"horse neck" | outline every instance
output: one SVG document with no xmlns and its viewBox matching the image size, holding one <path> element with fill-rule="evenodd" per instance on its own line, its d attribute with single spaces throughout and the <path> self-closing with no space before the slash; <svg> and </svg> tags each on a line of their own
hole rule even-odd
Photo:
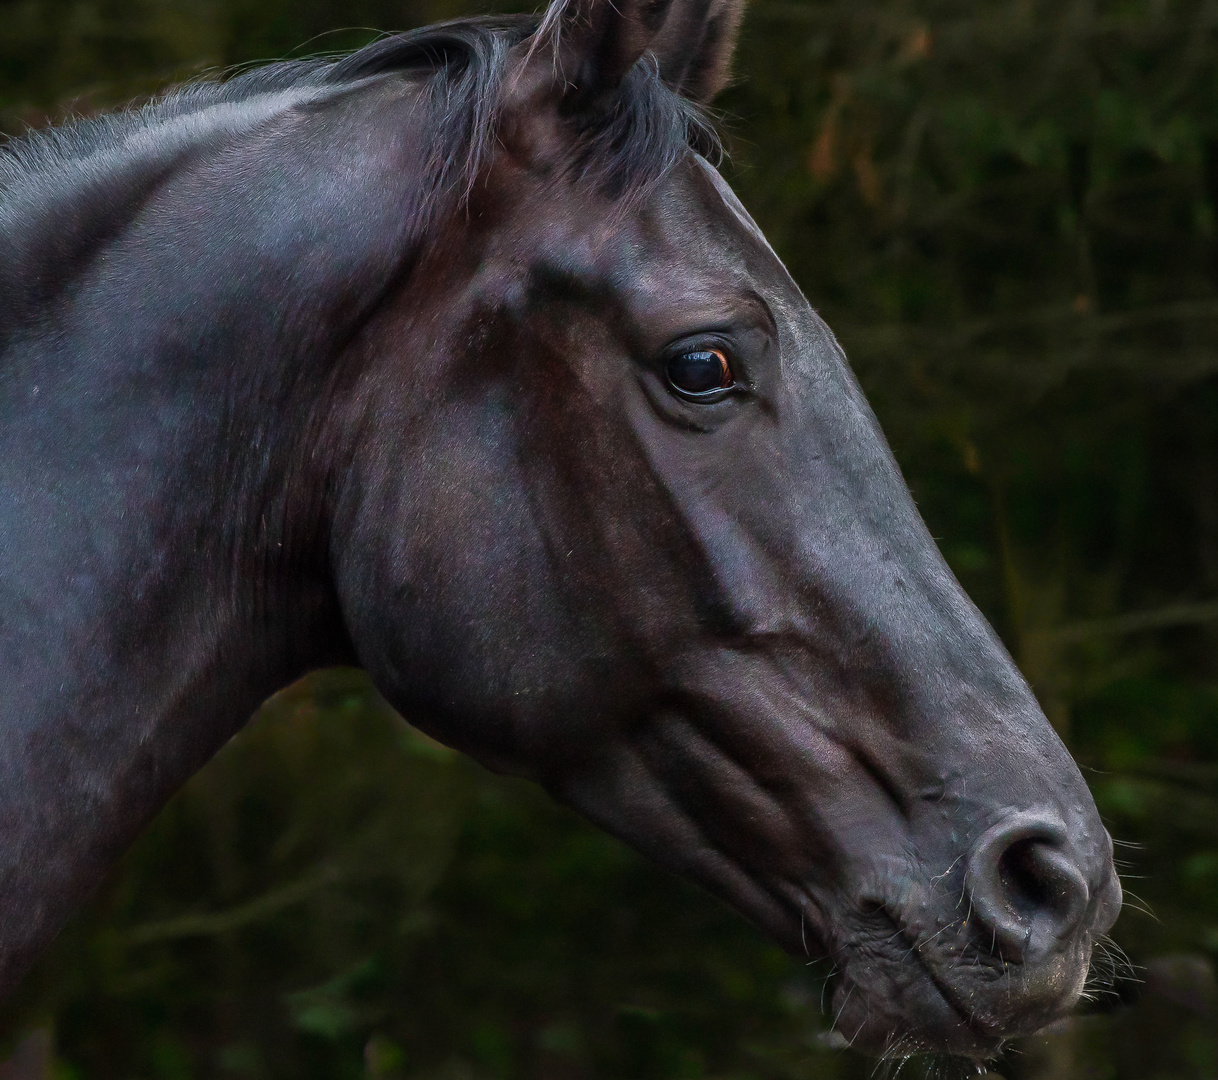
<svg viewBox="0 0 1218 1080">
<path fill-rule="evenodd" d="M 273 692 L 313 667 L 351 659 L 327 568 L 327 498 L 345 448 L 329 415 L 344 375 L 336 359 L 411 252 L 409 197 L 386 199 L 384 192 L 410 192 L 411 165 L 426 157 L 405 138 L 413 94 L 384 79 L 357 106 L 377 123 L 396 111 L 397 127 L 380 145 L 346 122 L 341 97 L 330 110 L 286 111 L 248 137 L 201 154 L 184 153 L 145 193 L 130 216 L 103 229 L 83 260 L 77 255 L 55 300 L 0 341 L 0 677 L 0 996 L 153 813 Z"/>
</svg>

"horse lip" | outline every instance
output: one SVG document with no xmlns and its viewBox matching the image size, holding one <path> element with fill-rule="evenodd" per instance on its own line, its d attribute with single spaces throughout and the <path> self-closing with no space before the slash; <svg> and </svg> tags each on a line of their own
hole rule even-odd
<svg viewBox="0 0 1218 1080">
<path fill-rule="evenodd" d="M 916 965 L 939 996 L 953 1011 L 965 1032 L 974 1040 L 975 1046 L 972 1052 L 951 1051 L 963 1057 L 970 1057 L 976 1060 L 991 1060 L 997 1055 L 1009 1037 L 977 1017 L 974 1010 L 968 1008 L 936 968 L 922 952 L 920 946 L 926 944 L 929 938 L 921 939 L 889 904 L 882 904 L 879 909 L 899 932 L 902 941 L 908 945 L 906 956 L 914 958 Z"/>
<path fill-rule="evenodd" d="M 946 1003 L 960 1023 L 962 1031 L 972 1040 L 973 1046 L 966 1050 L 956 1049 L 949 1050 L 944 1046 L 930 1046 L 930 1037 L 922 1036 L 922 1049 L 915 1052 L 940 1053 L 944 1052 L 978 1061 L 992 1060 L 999 1053 L 1007 1038 L 980 1021 L 957 997 L 918 948 L 919 942 L 906 923 L 895 914 L 889 904 L 881 904 L 876 910 L 876 914 L 882 914 L 900 934 L 901 940 L 909 946 L 906 956 L 916 958 L 915 963 L 941 1000 Z M 850 962 L 840 957 L 839 950 L 833 949 L 834 961 L 848 975 Z"/>
<path fill-rule="evenodd" d="M 982 1057 L 991 1058 L 996 1055 L 1005 1040 L 1002 1036 L 977 1019 L 974 1013 L 966 1008 L 949 986 L 923 955 L 919 946 L 925 942 L 917 942 L 910 934 L 908 928 L 898 920 L 894 920 L 901 931 L 902 939 L 910 944 L 909 955 L 916 957 L 916 962 L 928 980 L 940 996 L 952 1009 L 970 1034 L 981 1042 L 990 1045 L 988 1050 Z"/>
<path fill-rule="evenodd" d="M 986 1057 L 993 1057 L 1001 1047 L 1004 1038 L 979 1021 L 971 1011 L 966 1010 L 955 994 L 921 953 L 917 945 L 911 945 L 912 954 L 916 956 L 917 962 L 929 981 L 943 999 L 954 1011 L 968 1032 L 976 1038 L 991 1045 Z M 903 931 L 903 939 L 909 940 Z"/>
<path fill-rule="evenodd" d="M 943 1039 L 943 1045 L 934 1045 L 931 1037 L 924 1035 L 920 1036 L 918 1046 L 912 1053 L 947 1054 L 976 1061 L 991 1061 L 999 1054 L 1007 1038 L 988 1029 L 968 1013 L 923 957 L 919 953 L 916 964 L 941 1000 L 946 1003 L 959 1021 L 961 1030 L 973 1043 L 969 1048 L 949 1047 L 950 1039 Z M 857 1032 L 853 1039 L 847 1040 L 845 1045 L 853 1046 L 858 1037 Z M 903 940 L 910 940 L 902 933 Z M 915 946 L 911 951 L 917 953 Z"/>
<path fill-rule="evenodd" d="M 895 915 L 889 905 L 884 905 L 881 910 L 899 931 L 903 941 L 909 944 L 908 955 L 915 956 L 918 965 L 938 994 L 953 1010 L 969 1033 L 988 1049 L 978 1056 L 978 1060 L 992 1059 L 1010 1038 L 1032 1033 L 1032 1029 L 1022 1028 L 1004 1034 L 980 1018 L 961 1001 L 949 983 L 942 978 L 939 972 L 923 954 L 919 946 L 930 939 L 918 940 L 918 936 L 904 921 Z M 1035 1030 L 1043 1030 L 1043 1026 Z"/>
</svg>

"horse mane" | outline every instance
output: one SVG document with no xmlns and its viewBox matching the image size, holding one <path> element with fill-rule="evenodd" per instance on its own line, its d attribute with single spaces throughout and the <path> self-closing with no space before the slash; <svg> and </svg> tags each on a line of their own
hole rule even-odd
<svg viewBox="0 0 1218 1080">
<path fill-rule="evenodd" d="M 208 130 L 207 115 L 223 106 L 242 107 L 261 101 L 273 110 L 277 96 L 284 106 L 334 93 L 382 73 L 417 72 L 422 82 L 428 129 L 434 140 L 432 200 L 447 192 L 467 196 L 495 143 L 504 98 L 509 51 L 538 29 L 537 17 L 525 15 L 458 19 L 381 39 L 339 58 L 276 62 L 218 79 L 204 78 L 172 90 L 145 105 L 31 132 L 0 145 L 0 237 L 22 225 L 23 210 L 44 210 L 72 195 L 73 177 L 95 184 L 109 171 L 123 172 L 135 155 L 155 156 L 156 143 L 181 146 L 193 130 Z M 690 148 L 707 157 L 722 152 L 713 127 L 699 107 L 662 84 L 656 63 L 649 55 L 628 74 L 610 108 L 585 117 L 574 116 L 570 172 L 593 181 L 613 196 L 627 198 L 642 193 Z"/>
</svg>

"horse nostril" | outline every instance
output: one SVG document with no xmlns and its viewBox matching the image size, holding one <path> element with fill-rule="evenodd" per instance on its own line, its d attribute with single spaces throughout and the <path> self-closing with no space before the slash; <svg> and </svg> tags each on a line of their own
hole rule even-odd
<svg viewBox="0 0 1218 1080">
<path fill-rule="evenodd" d="M 1065 827 L 1056 816 L 1034 812 L 1015 813 L 985 833 L 970 854 L 967 869 L 968 889 L 975 914 L 990 933 L 994 947 L 1007 958 L 1019 961 L 1034 959 L 1077 930 L 1087 911 L 1089 892 L 1086 879 L 1069 852 Z"/>
</svg>

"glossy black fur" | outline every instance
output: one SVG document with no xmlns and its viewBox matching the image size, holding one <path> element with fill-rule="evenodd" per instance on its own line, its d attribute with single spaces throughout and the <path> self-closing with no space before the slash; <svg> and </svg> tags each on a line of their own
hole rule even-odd
<svg viewBox="0 0 1218 1080">
<path fill-rule="evenodd" d="M 277 689 L 324 664 L 359 663 L 410 721 L 495 768 L 529 776 L 644 852 L 712 888 L 794 951 L 834 957 L 838 1028 L 861 1046 L 947 1049 L 979 1057 L 1068 1010 L 1080 991 L 1093 941 L 1120 908 L 1109 843 L 1081 777 L 1003 649 L 938 556 L 839 347 L 706 158 L 714 143 L 697 107 L 722 86 L 740 9 L 732 0 L 562 0 L 542 19 L 471 20 L 384 41 L 335 64 L 280 66 L 7 149 L 0 171 L 0 990 L 8 990 L 153 813 Z M 730 356 L 737 387 L 714 402 L 687 402 L 664 379 L 674 350 L 714 346 Z"/>
</svg>

